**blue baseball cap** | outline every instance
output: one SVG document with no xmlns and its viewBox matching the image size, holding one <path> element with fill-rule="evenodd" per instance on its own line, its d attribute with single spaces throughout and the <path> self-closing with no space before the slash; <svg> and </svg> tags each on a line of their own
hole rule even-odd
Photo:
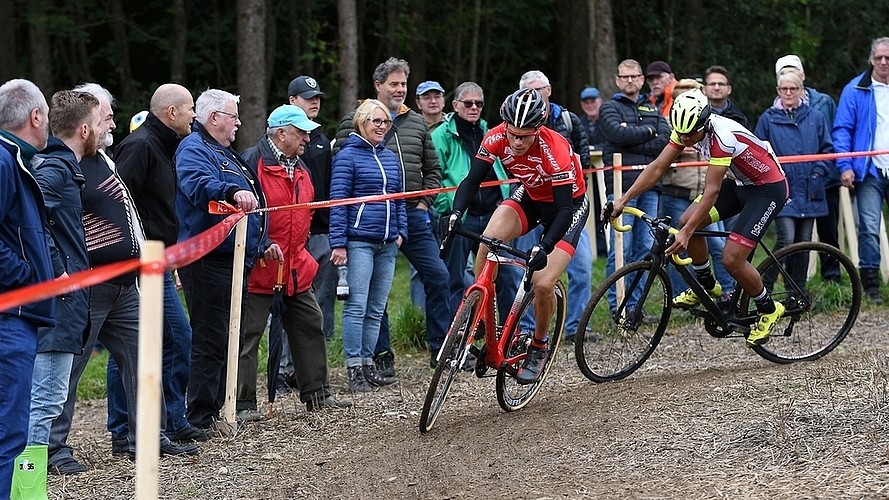
<svg viewBox="0 0 889 500">
<path fill-rule="evenodd" d="M 593 87 L 586 87 L 580 94 L 580 100 L 593 99 L 600 98 L 601 96 L 600 92 L 597 88 Z"/>
<path fill-rule="evenodd" d="M 444 94 L 445 92 L 444 88 L 436 81 L 424 81 L 418 85 L 416 93 L 417 97 L 429 91 L 436 90 Z"/>
<path fill-rule="evenodd" d="M 310 132 L 321 125 L 309 119 L 303 110 L 295 105 L 281 105 L 269 115 L 267 123 L 269 128 L 274 128 L 291 125 L 303 131 Z"/>
</svg>

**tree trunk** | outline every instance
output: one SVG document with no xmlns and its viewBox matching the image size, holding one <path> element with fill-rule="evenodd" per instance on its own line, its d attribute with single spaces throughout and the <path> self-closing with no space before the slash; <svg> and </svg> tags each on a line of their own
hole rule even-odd
<svg viewBox="0 0 889 500">
<path fill-rule="evenodd" d="M 45 8 L 43 0 L 39 0 L 29 4 L 30 9 L 29 16 L 29 40 L 30 48 L 32 81 L 38 86 L 49 99 L 55 91 L 52 74 L 52 62 L 50 46 L 50 38 L 45 24 L 46 20 Z"/>
<path fill-rule="evenodd" d="M 6 29 L 0 32 L 0 60 L 0 82 L 5 82 L 19 76 L 19 70 L 16 49 L 15 29 Z M 15 18 L 15 4 L 14 0 L 0 0 L 0 19 L 4 19 L 9 27 L 17 25 Z"/>
<path fill-rule="evenodd" d="M 338 12 L 339 44 L 340 73 L 339 106 L 339 116 L 344 116 L 353 110 L 358 97 L 358 29 L 356 0 L 337 0 Z"/>
<path fill-rule="evenodd" d="M 173 43 L 170 49 L 170 81 L 174 83 L 185 84 L 186 80 L 186 72 L 185 57 L 187 49 L 187 19 L 186 0 L 172 0 L 171 14 L 172 22 Z"/>
<path fill-rule="evenodd" d="M 290 39 L 290 46 L 292 61 L 292 75 L 289 75 L 289 81 L 298 76 L 303 75 L 315 76 L 315 70 L 313 58 L 308 58 L 304 60 L 300 57 L 310 49 L 305 42 L 309 38 L 313 21 L 313 16 L 311 8 L 312 3 L 308 0 L 296 0 L 287 2 L 289 11 Z"/>
<path fill-rule="evenodd" d="M 596 0 L 598 5 L 597 14 L 597 25 L 595 45 L 596 72 L 598 87 L 605 100 L 618 90 L 613 78 L 617 73 L 618 60 L 612 11 L 612 0 Z"/>
<path fill-rule="evenodd" d="M 267 96 L 265 84 L 266 79 L 265 44 L 266 0 L 237 0 L 237 86 L 240 97 L 239 115 L 242 123 L 237 135 L 237 149 L 242 150 L 256 143 L 264 132 L 267 115 Z"/>
<path fill-rule="evenodd" d="M 123 102 L 132 103 L 137 102 L 138 96 L 133 81 L 129 52 L 126 23 L 121 0 L 110 0 L 111 13 L 110 24 L 114 40 L 117 60 L 116 70 L 119 80 L 119 87 L 121 90 Z"/>
<path fill-rule="evenodd" d="M 411 26 L 411 31 L 413 42 L 410 46 L 409 57 L 408 62 L 410 63 L 412 82 L 415 84 L 429 79 L 427 67 L 427 36 L 426 17 L 425 0 L 414 0 L 410 8 Z M 413 102 L 413 97 L 407 101 Z M 410 93 L 409 95 L 413 96 L 416 94 Z"/>
<path fill-rule="evenodd" d="M 589 28 L 588 24 L 589 16 L 587 10 L 587 0 L 571 0 L 568 10 L 569 14 L 568 27 L 568 41 L 570 49 L 566 51 L 566 78 L 562 86 L 566 93 L 560 98 L 562 105 L 578 113 L 582 113 L 579 103 L 579 94 L 585 86 L 594 80 L 588 79 L 589 69 L 588 65 L 589 55 L 594 45 L 589 43 Z"/>
<path fill-rule="evenodd" d="M 478 82 L 478 58 L 480 31 L 481 16 L 482 12 L 481 5 L 481 0 L 475 0 L 474 5 L 472 19 L 473 18 L 470 60 L 469 77 L 469 81 Z"/>
</svg>

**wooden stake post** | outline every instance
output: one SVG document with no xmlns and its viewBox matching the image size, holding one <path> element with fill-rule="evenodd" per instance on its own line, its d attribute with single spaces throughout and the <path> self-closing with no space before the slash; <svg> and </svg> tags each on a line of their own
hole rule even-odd
<svg viewBox="0 0 889 500">
<path fill-rule="evenodd" d="M 163 311 L 163 298 L 164 278 L 163 274 L 164 244 L 159 241 L 145 241 L 141 251 L 141 261 L 143 266 L 140 278 L 140 296 L 138 353 L 137 430 L 136 443 L 136 486 L 135 499 L 140 500 L 158 499 L 158 470 L 162 385 Z M 155 264 L 157 268 L 146 271 L 148 264 Z"/>
<path fill-rule="evenodd" d="M 622 195 L 622 172 L 620 168 L 622 165 L 622 153 L 615 153 L 613 156 L 613 164 L 614 168 L 613 175 L 613 199 L 619 199 Z M 615 229 L 614 234 L 614 240 L 615 270 L 620 269 L 624 264 L 624 257 L 623 234 Z M 616 283 L 616 300 L 618 304 L 622 303 L 624 295 L 624 286 L 623 277 Z"/>
<path fill-rule="evenodd" d="M 245 251 L 248 216 L 245 215 L 236 225 L 230 313 L 230 328 L 228 340 L 226 379 L 226 395 L 222 413 L 225 425 L 217 427 L 227 435 L 232 435 L 236 427 L 235 416 L 236 390 L 240 344 L 241 309 L 243 290 L 243 282 L 245 263 Z"/>
</svg>

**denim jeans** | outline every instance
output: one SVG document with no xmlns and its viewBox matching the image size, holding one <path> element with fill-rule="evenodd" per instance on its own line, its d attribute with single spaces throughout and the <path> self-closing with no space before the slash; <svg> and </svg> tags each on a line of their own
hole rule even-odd
<svg viewBox="0 0 889 500">
<path fill-rule="evenodd" d="M 164 308 L 162 368 L 163 397 L 166 406 L 165 425 L 166 430 L 170 432 L 179 432 L 186 428 L 188 424 L 186 417 L 185 395 L 188 384 L 192 344 L 192 330 L 179 295 L 176 289 L 171 272 L 165 272 L 164 277 Z"/>
<path fill-rule="evenodd" d="M 342 320 L 342 338 L 345 357 L 347 367 L 364 365 L 372 363 L 376 344 L 380 333 L 380 323 L 394 276 L 395 264 L 398 248 L 395 242 L 385 243 L 376 243 L 353 240 L 347 242 L 347 260 L 350 294 L 344 304 Z"/>
<path fill-rule="evenodd" d="M 478 245 L 473 241 L 463 237 L 454 235 L 450 240 L 449 249 L 444 261 L 449 272 L 448 285 L 449 295 L 449 307 L 455 314 L 462 301 L 466 287 L 466 274 L 467 260 L 477 249 Z M 498 275 L 495 281 L 496 296 L 499 309 L 499 320 L 502 324 L 516 295 L 518 283 L 522 274 L 516 266 L 502 265 L 498 269 Z M 481 233 L 487 225 L 492 214 L 480 215 L 473 215 L 467 214 L 461 226 L 472 232 Z"/>
<path fill-rule="evenodd" d="M 879 240 L 880 218 L 882 214 L 883 200 L 889 196 L 889 179 L 881 176 L 875 177 L 868 175 L 864 180 L 856 184 L 854 191 L 857 205 L 858 219 L 859 269 L 879 269 L 881 258 Z"/>
<path fill-rule="evenodd" d="M 119 439 L 128 438 L 129 432 L 127 407 L 126 406 L 126 394 L 121 376 L 121 372 L 114 359 L 113 356 L 109 356 L 106 371 L 107 413 L 107 421 L 106 426 L 113 439 Z"/>
<path fill-rule="evenodd" d="M 92 350 L 97 340 L 107 349 L 119 369 L 123 395 L 110 391 L 115 397 L 113 405 L 123 406 L 122 415 L 117 415 L 118 426 L 115 437 L 129 437 L 131 443 L 135 443 L 136 427 L 136 394 L 138 351 L 138 320 L 140 295 L 135 283 L 130 285 L 118 285 L 107 283 L 101 283 L 91 287 L 90 300 L 90 332 L 84 351 L 73 359 L 73 365 L 70 369 L 71 381 L 64 409 L 52 425 L 48 453 L 50 463 L 57 463 L 73 455 L 73 450 L 66 442 L 70 431 L 75 407 L 77 385 L 91 356 Z M 161 419 L 161 431 L 164 427 L 164 419 Z M 121 420 L 126 424 L 125 428 L 119 424 Z M 162 416 L 165 409 L 162 402 Z"/>
<path fill-rule="evenodd" d="M 713 259 L 712 268 L 715 277 L 722 287 L 725 294 L 733 293 L 735 280 L 725 269 L 722 260 L 722 253 L 726 240 L 720 237 L 707 237 L 708 252 Z M 672 225 L 677 228 L 681 215 L 692 205 L 692 200 L 666 195 L 662 195 L 660 199 L 658 216 L 663 217 L 668 215 L 672 217 Z M 673 266 L 667 266 L 674 296 L 680 294 L 687 288 L 683 280 Z M 704 231 L 724 231 L 724 226 L 722 220 L 704 227 Z"/>
<path fill-rule="evenodd" d="M 32 376 L 31 395 L 31 402 L 28 437 L 28 445 L 48 445 L 50 441 L 50 431 L 54 420 L 62 413 L 65 403 L 68 398 L 71 369 L 75 357 L 74 353 L 54 352 L 43 352 L 36 355 Z"/>
<path fill-rule="evenodd" d="M 566 335 L 571 336 L 576 332 L 583 311 L 592 296 L 592 250 L 588 231 L 585 227 L 581 233 L 575 253 L 566 269 L 568 280 L 568 288 L 566 321 L 564 331 Z M 516 239 L 516 247 L 523 250 L 528 250 L 539 242 L 543 229 L 541 225 Z M 520 321 L 520 331 L 534 331 L 536 326 L 532 311 L 529 309 Z M 520 274 L 517 279 L 522 279 Z"/>
<path fill-rule="evenodd" d="M 650 226 L 639 218 L 624 215 L 621 220 L 623 224 L 632 226 L 631 230 L 623 233 L 623 243 L 624 265 L 634 262 L 643 260 L 650 250 L 653 240 L 650 231 Z M 632 199 L 627 205 L 638 208 L 648 214 L 657 214 L 659 194 L 653 190 L 649 190 Z M 606 276 L 611 275 L 615 270 L 615 230 L 611 225 L 611 246 L 609 250 L 606 265 Z M 638 288 L 630 292 L 630 297 L 627 303 L 628 306 L 635 306 L 642 291 Z M 611 310 L 616 308 L 616 295 L 613 287 L 606 293 Z M 608 201 L 613 200 L 613 195 L 608 195 Z"/>
<path fill-rule="evenodd" d="M 448 269 L 440 258 L 438 244 L 432 232 L 432 226 L 426 210 L 410 207 L 407 211 L 408 231 L 408 240 L 402 244 L 400 250 L 417 271 L 425 291 L 427 341 L 431 350 L 437 351 L 443 343 L 447 330 L 453 317 L 454 311 L 450 309 L 448 287 L 443 285 L 448 283 L 449 277 Z M 377 345 L 374 349 L 374 353 L 381 353 L 389 348 L 388 328 L 380 331 Z"/>
<path fill-rule="evenodd" d="M 32 377 L 27 375 L 33 373 L 37 346 L 37 324 L 16 316 L 0 313 L 0 388 L 0 436 L 0 499 L 9 498 L 15 458 L 24 450 L 28 440 L 28 419 L 30 407 Z"/>
</svg>

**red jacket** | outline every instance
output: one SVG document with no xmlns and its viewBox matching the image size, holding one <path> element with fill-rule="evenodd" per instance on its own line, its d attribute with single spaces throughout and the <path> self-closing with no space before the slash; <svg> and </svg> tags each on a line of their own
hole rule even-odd
<svg viewBox="0 0 889 500">
<path fill-rule="evenodd" d="M 288 296 L 307 291 L 311 286 L 318 269 L 318 264 L 306 248 L 313 210 L 304 209 L 269 212 L 269 239 L 280 246 L 284 256 L 284 280 Z M 269 207 L 308 203 L 314 200 L 314 189 L 306 166 L 300 160 L 292 181 L 284 168 L 276 163 L 272 155 L 265 135 L 256 148 L 251 148 L 244 152 L 245 159 L 257 157 L 257 168 L 259 181 Z M 249 293 L 272 294 L 277 281 L 278 262 L 258 259 L 250 275 L 248 286 Z"/>
</svg>

